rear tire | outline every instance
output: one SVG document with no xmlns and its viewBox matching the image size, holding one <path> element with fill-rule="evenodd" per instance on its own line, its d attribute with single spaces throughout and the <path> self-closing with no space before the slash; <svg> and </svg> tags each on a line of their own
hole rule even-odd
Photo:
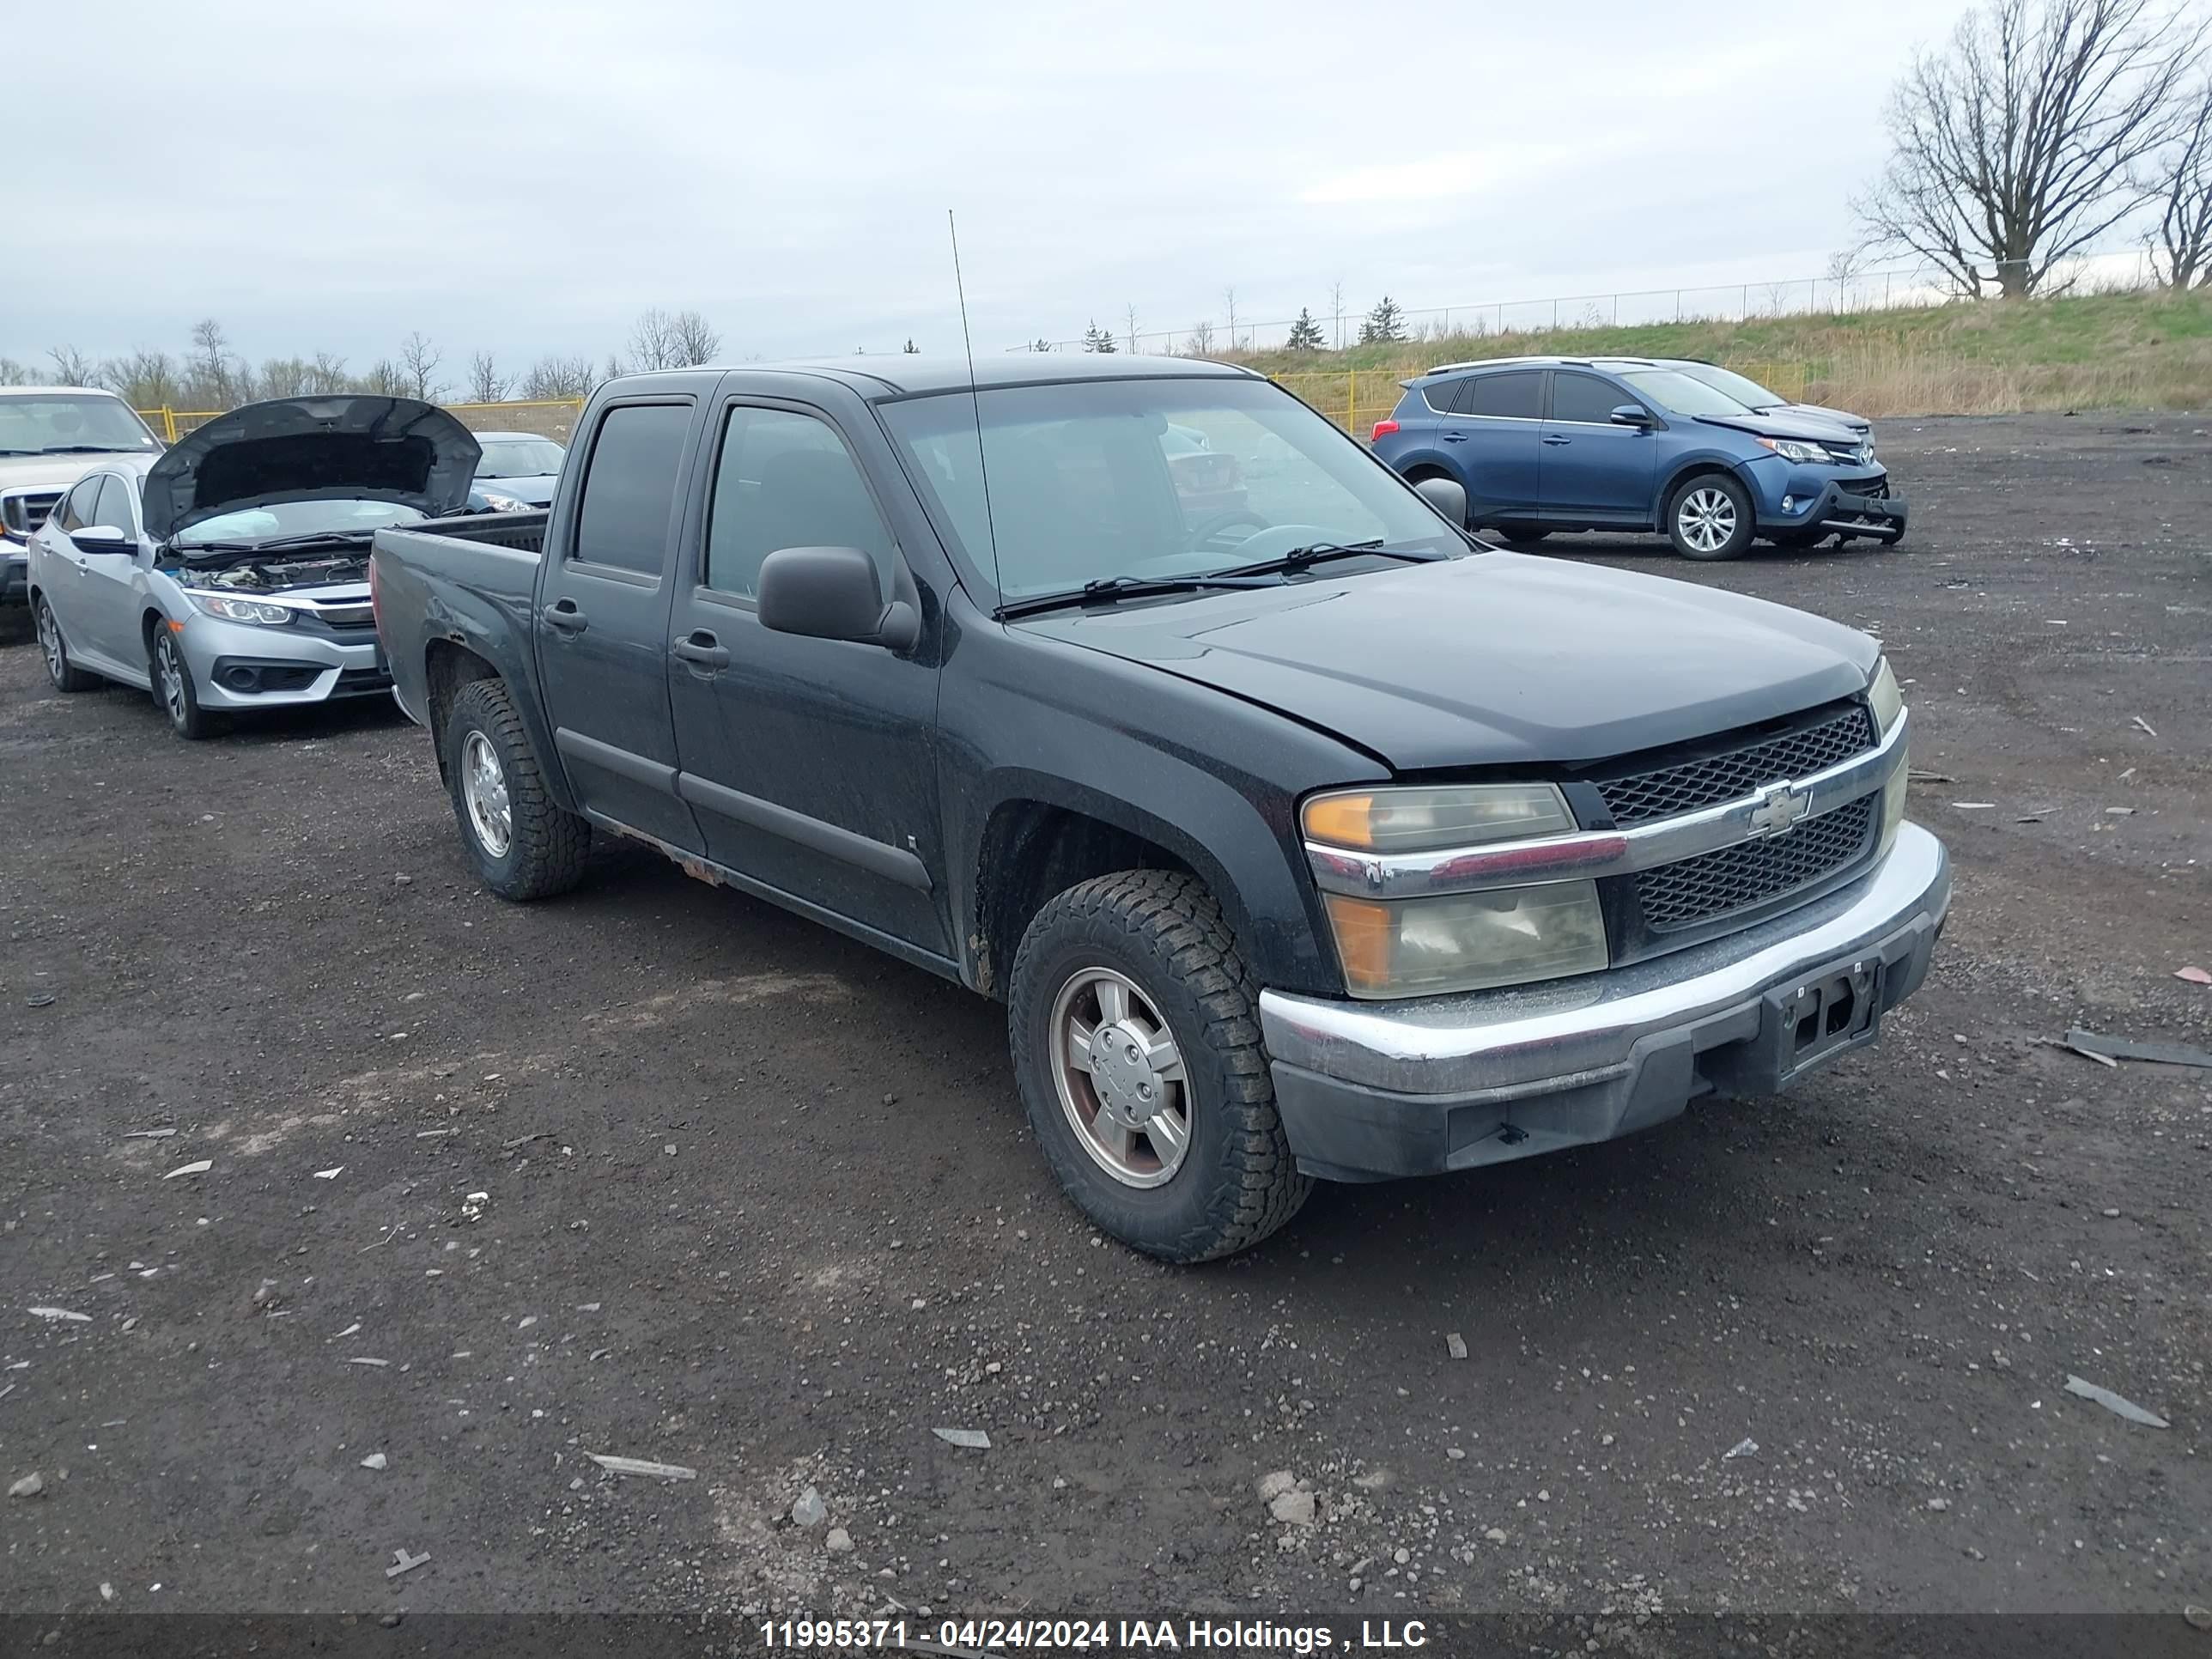
<svg viewBox="0 0 2212 1659">
<path fill-rule="evenodd" d="M 1717 472 L 1699 473 L 1683 482 L 1668 501 L 1666 526 L 1670 542 L 1680 556 L 1702 562 L 1737 558 L 1751 546 L 1755 532 L 1750 493 L 1732 476 Z"/>
<path fill-rule="evenodd" d="M 1193 1262 L 1230 1255 L 1257 1243 L 1294 1216 L 1313 1185 L 1297 1168 L 1278 1114 L 1256 1012 L 1257 993 L 1217 902 L 1191 875 L 1156 870 L 1125 872 L 1087 881 L 1051 900 L 1026 929 L 1012 969 L 1007 1019 L 1015 1077 L 1036 1138 L 1065 1192 L 1094 1224 L 1135 1249 L 1173 1262 Z M 1124 1127 L 1123 1113 L 1149 1112 L 1139 1127 Z"/>
<path fill-rule="evenodd" d="M 192 671 L 178 642 L 176 632 L 158 617 L 154 622 L 149 652 L 149 678 L 151 696 L 175 734 L 189 741 L 201 741 L 221 734 L 228 726 L 224 716 L 204 710 L 198 701 Z"/>
<path fill-rule="evenodd" d="M 550 897 L 574 889 L 584 872 L 591 840 L 591 823 L 554 801 L 526 727 L 503 683 L 485 678 L 465 684 L 454 702 L 446 731 L 446 771 L 464 846 L 483 885 L 498 896 L 520 903 Z"/>
<path fill-rule="evenodd" d="M 1542 542 L 1554 532 L 1549 528 L 1540 526 L 1506 525 L 1498 526 L 1498 532 L 1504 541 L 1514 545 L 1534 544 Z"/>
<path fill-rule="evenodd" d="M 101 684 L 100 677 L 75 666 L 69 659 L 67 647 L 48 599 L 42 594 L 38 598 L 33 622 L 50 679 L 57 690 L 64 693 L 77 693 L 94 689 Z"/>
</svg>

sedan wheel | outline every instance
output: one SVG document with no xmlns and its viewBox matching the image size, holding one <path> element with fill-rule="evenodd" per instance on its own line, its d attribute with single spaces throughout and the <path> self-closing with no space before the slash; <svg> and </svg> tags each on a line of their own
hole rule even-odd
<svg viewBox="0 0 2212 1659">
<path fill-rule="evenodd" d="M 59 691 L 72 693 L 91 689 L 99 684 L 99 677 L 74 666 L 70 661 L 67 647 L 50 602 L 41 594 L 37 602 L 34 620 L 38 639 L 51 681 Z"/>
</svg>

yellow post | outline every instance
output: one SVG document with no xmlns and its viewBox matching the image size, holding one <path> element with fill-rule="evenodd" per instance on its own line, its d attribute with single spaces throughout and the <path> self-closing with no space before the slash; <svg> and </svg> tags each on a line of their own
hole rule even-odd
<svg viewBox="0 0 2212 1659">
<path fill-rule="evenodd" d="M 173 410 L 170 406 L 164 404 L 161 410 L 164 423 L 167 441 L 173 446 L 178 440 Z"/>
<path fill-rule="evenodd" d="M 1356 370 L 1347 370 L 1347 403 L 1346 431 L 1356 437 L 1358 423 L 1357 412 L 1357 384 L 1358 374 Z"/>
</svg>

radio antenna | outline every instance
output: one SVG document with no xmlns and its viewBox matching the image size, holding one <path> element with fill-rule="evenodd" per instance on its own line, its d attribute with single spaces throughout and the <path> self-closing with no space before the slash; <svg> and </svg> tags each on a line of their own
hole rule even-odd
<svg viewBox="0 0 2212 1659">
<path fill-rule="evenodd" d="M 979 392 L 962 274 L 954 211 L 948 208 L 947 216 L 956 282 L 970 386 L 971 405 L 977 438 L 979 475 L 986 516 L 987 531 L 992 555 L 994 583 L 998 586 L 1000 576 L 999 555 L 995 539 L 995 525 L 992 510 Z"/>
</svg>

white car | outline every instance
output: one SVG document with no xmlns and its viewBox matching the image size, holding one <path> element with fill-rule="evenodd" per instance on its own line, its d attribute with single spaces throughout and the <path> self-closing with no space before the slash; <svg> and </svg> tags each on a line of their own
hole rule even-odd
<svg viewBox="0 0 2212 1659">
<path fill-rule="evenodd" d="M 90 470 L 113 463 L 147 462 L 161 452 L 161 443 L 124 400 L 106 391 L 74 386 L 0 386 L 0 604 L 27 602 L 29 539 L 67 489 Z"/>
<path fill-rule="evenodd" d="M 392 682 L 379 647 L 366 571 L 372 532 L 459 510 L 479 457 L 477 443 L 450 413 L 411 399 L 338 394 L 251 404 L 209 422 L 159 457 L 111 457 L 70 487 L 30 541 L 30 599 L 49 678 L 64 693 L 88 690 L 106 679 L 149 690 L 179 737 L 212 736 L 235 713 L 387 692 Z"/>
</svg>

